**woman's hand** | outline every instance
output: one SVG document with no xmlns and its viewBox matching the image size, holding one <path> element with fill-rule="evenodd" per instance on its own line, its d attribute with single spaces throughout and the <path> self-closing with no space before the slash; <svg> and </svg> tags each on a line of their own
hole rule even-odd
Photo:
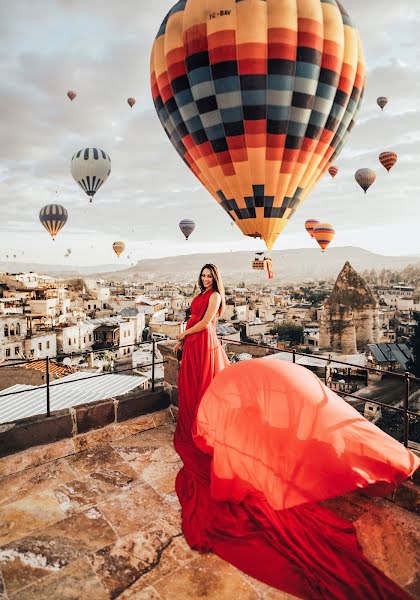
<svg viewBox="0 0 420 600">
<path fill-rule="evenodd" d="M 185 339 L 186 335 L 187 335 L 185 331 L 183 332 L 182 332 L 178 335 L 178 339 L 180 343 L 181 342 Z"/>
<path fill-rule="evenodd" d="M 183 342 L 182 341 L 178 341 L 175 346 L 173 351 L 175 355 L 176 355 L 179 349 L 182 348 L 183 344 Z"/>
</svg>

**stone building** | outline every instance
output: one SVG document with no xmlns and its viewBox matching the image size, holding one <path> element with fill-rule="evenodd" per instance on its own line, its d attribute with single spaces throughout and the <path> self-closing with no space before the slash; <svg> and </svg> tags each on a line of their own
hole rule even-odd
<svg viewBox="0 0 420 600">
<path fill-rule="evenodd" d="M 380 336 L 379 317 L 379 304 L 365 280 L 356 272 L 349 262 L 346 262 L 336 281 L 332 292 L 325 302 L 320 322 L 319 349 L 330 349 L 347 354 L 355 354 L 359 350 L 363 350 L 368 343 L 378 341 Z"/>
</svg>

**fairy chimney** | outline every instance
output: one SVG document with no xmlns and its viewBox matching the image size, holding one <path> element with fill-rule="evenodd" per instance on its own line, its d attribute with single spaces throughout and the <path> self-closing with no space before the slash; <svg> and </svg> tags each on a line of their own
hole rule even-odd
<svg viewBox="0 0 420 600">
<path fill-rule="evenodd" d="M 325 302 L 321 320 L 319 345 L 320 349 L 330 349 L 347 354 L 353 354 L 365 348 L 367 344 L 377 341 L 379 337 L 379 304 L 365 280 L 356 272 L 349 262 L 346 262 L 336 281 L 332 292 Z"/>
</svg>

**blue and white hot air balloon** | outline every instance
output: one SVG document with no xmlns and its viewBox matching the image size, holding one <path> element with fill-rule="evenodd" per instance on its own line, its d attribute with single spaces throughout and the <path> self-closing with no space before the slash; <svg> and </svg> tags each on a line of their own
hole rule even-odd
<svg viewBox="0 0 420 600">
<path fill-rule="evenodd" d="M 111 159 L 102 149 L 96 148 L 86 148 L 80 150 L 74 154 L 71 160 L 71 173 L 74 179 L 88 196 L 90 196 L 90 203 L 95 194 L 107 179 L 111 171 Z"/>
</svg>

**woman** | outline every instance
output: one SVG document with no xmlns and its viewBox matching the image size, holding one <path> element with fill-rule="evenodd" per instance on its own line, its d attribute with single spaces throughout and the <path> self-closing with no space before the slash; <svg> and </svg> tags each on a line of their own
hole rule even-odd
<svg viewBox="0 0 420 600">
<path fill-rule="evenodd" d="M 184 346 L 178 383 L 179 409 L 174 444 L 184 464 L 176 478 L 176 491 L 181 504 L 183 533 L 190 546 L 201 552 L 213 552 L 248 574 L 278 589 L 308 600 L 407 600 L 409 596 L 365 559 L 358 543 L 353 525 L 318 504 L 318 500 L 334 496 L 378 482 L 395 484 L 410 475 L 419 461 L 397 442 L 366 421 L 353 409 L 322 384 L 313 373 L 296 365 L 270 359 L 248 361 L 230 366 L 216 336 L 215 323 L 225 306 L 223 288 L 217 267 L 207 264 L 202 268 L 199 279 L 201 293 L 191 303 L 191 317 L 179 340 Z"/>
</svg>

